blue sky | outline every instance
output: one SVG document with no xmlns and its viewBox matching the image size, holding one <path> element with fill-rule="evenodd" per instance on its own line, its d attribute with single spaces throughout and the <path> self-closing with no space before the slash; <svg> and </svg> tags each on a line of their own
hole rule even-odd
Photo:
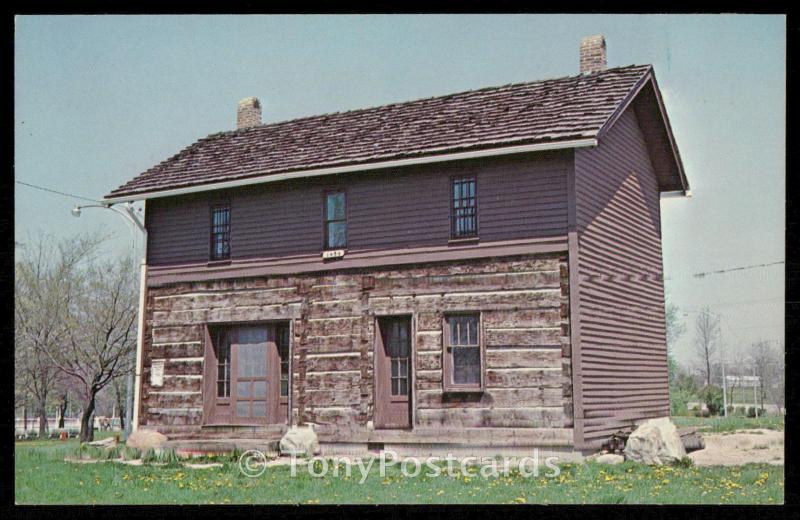
<svg viewBox="0 0 800 520">
<path fill-rule="evenodd" d="M 237 100 L 251 95 L 261 98 L 266 123 L 496 85 L 577 74 L 579 38 L 600 32 L 607 37 L 609 66 L 653 63 L 693 192 L 693 198 L 662 200 L 664 259 L 668 300 L 689 311 L 707 306 L 721 315 L 726 348 L 735 353 L 757 339 L 783 339 L 784 265 L 696 278 L 695 273 L 784 260 L 785 140 L 785 17 L 779 16 L 709 15 L 587 15 L 303 16 L 23 16 L 16 18 L 15 51 L 15 179 L 92 198 L 99 197 L 206 134 L 234 128 Z M 74 200 L 15 185 L 16 240 L 23 243 L 43 232 L 60 238 L 77 232 L 107 229 L 115 234 L 107 250 L 118 253 L 130 248 L 130 234 L 123 219 L 102 210 L 86 210 L 80 220 L 69 216 Z M 677 345 L 678 360 L 691 362 L 692 326 Z"/>
</svg>

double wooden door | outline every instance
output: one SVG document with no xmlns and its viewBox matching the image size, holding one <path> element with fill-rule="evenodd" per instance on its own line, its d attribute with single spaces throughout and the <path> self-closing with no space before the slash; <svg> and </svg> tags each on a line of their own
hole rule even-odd
<svg viewBox="0 0 800 520">
<path fill-rule="evenodd" d="M 375 428 L 393 429 L 411 428 L 412 383 L 411 374 L 411 321 L 409 317 L 383 317 L 378 319 L 378 334 L 376 334 L 375 361 Z"/>
<path fill-rule="evenodd" d="M 271 324 L 255 326 L 236 326 L 218 327 L 209 331 L 206 353 L 205 385 L 206 389 L 204 405 L 208 424 L 224 424 L 259 425 L 287 422 L 288 414 L 288 371 L 289 343 L 288 324 Z"/>
</svg>

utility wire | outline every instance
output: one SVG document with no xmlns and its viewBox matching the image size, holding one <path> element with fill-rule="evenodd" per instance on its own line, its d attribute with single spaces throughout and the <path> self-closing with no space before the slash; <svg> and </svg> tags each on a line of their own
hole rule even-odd
<svg viewBox="0 0 800 520">
<path fill-rule="evenodd" d="M 83 200 L 97 203 L 101 203 L 101 201 L 94 199 L 63 192 L 40 186 L 32 184 L 18 180 L 15 180 L 16 183 L 30 187 L 36 189 L 43 191 L 52 193 L 71 198 Z"/>
<path fill-rule="evenodd" d="M 785 264 L 785 261 L 776 261 L 776 262 L 757 264 L 745 266 L 741 266 L 725 269 L 694 273 L 690 275 L 695 278 L 702 278 L 709 275 L 716 274 L 721 274 L 738 271 L 767 267 L 778 265 Z M 47 192 L 52 193 L 71 198 L 83 200 L 98 203 L 102 203 L 101 201 L 56 190 L 36 185 L 18 180 L 15 180 L 16 183 Z M 624 276 L 616 275 L 606 276 L 611 279 L 618 278 L 630 278 L 631 275 Z M 665 280 L 669 280 L 673 277 L 664 277 Z M 645 274 L 644 278 L 648 278 Z"/>
<path fill-rule="evenodd" d="M 729 272 L 745 270 L 766 267 L 783 264 L 786 262 L 784 260 L 775 262 L 743 266 L 731 268 L 712 271 L 695 273 L 691 276 L 698 278 L 701 278 L 713 274 L 720 274 Z"/>
</svg>

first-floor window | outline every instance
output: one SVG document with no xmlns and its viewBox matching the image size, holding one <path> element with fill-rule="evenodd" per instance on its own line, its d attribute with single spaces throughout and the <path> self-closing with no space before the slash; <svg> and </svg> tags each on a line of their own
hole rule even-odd
<svg viewBox="0 0 800 520">
<path fill-rule="evenodd" d="M 288 397 L 289 389 L 289 326 L 282 326 L 277 329 L 277 336 L 276 340 L 280 361 L 280 397 Z"/>
<path fill-rule="evenodd" d="M 387 353 L 390 360 L 391 370 L 391 396 L 407 396 L 409 387 L 409 369 L 410 341 L 408 337 L 408 329 L 404 321 L 396 320 L 391 323 L 391 328 L 388 332 L 386 340 Z"/>
<path fill-rule="evenodd" d="M 226 398 L 230 396 L 231 355 L 230 346 L 230 336 L 226 330 L 221 330 L 216 332 L 216 337 L 217 377 L 217 397 L 221 397 Z"/>
<path fill-rule="evenodd" d="M 483 390 L 483 357 L 480 324 L 480 315 L 476 313 L 451 315 L 445 317 L 443 334 L 444 338 L 444 366 L 443 381 L 445 390 L 461 390 L 468 391 Z"/>
</svg>

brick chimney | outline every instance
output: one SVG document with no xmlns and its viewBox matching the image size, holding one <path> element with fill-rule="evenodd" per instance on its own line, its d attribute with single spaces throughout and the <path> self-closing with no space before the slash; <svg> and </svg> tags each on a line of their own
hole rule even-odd
<svg viewBox="0 0 800 520">
<path fill-rule="evenodd" d="M 581 74 L 588 74 L 605 70 L 607 65 L 606 60 L 606 43 L 603 35 L 595 35 L 582 38 L 580 48 L 580 70 Z"/>
<path fill-rule="evenodd" d="M 247 97 L 238 102 L 237 117 L 237 129 L 241 129 L 261 125 L 262 121 L 261 105 L 259 100 L 255 97 Z"/>
</svg>

